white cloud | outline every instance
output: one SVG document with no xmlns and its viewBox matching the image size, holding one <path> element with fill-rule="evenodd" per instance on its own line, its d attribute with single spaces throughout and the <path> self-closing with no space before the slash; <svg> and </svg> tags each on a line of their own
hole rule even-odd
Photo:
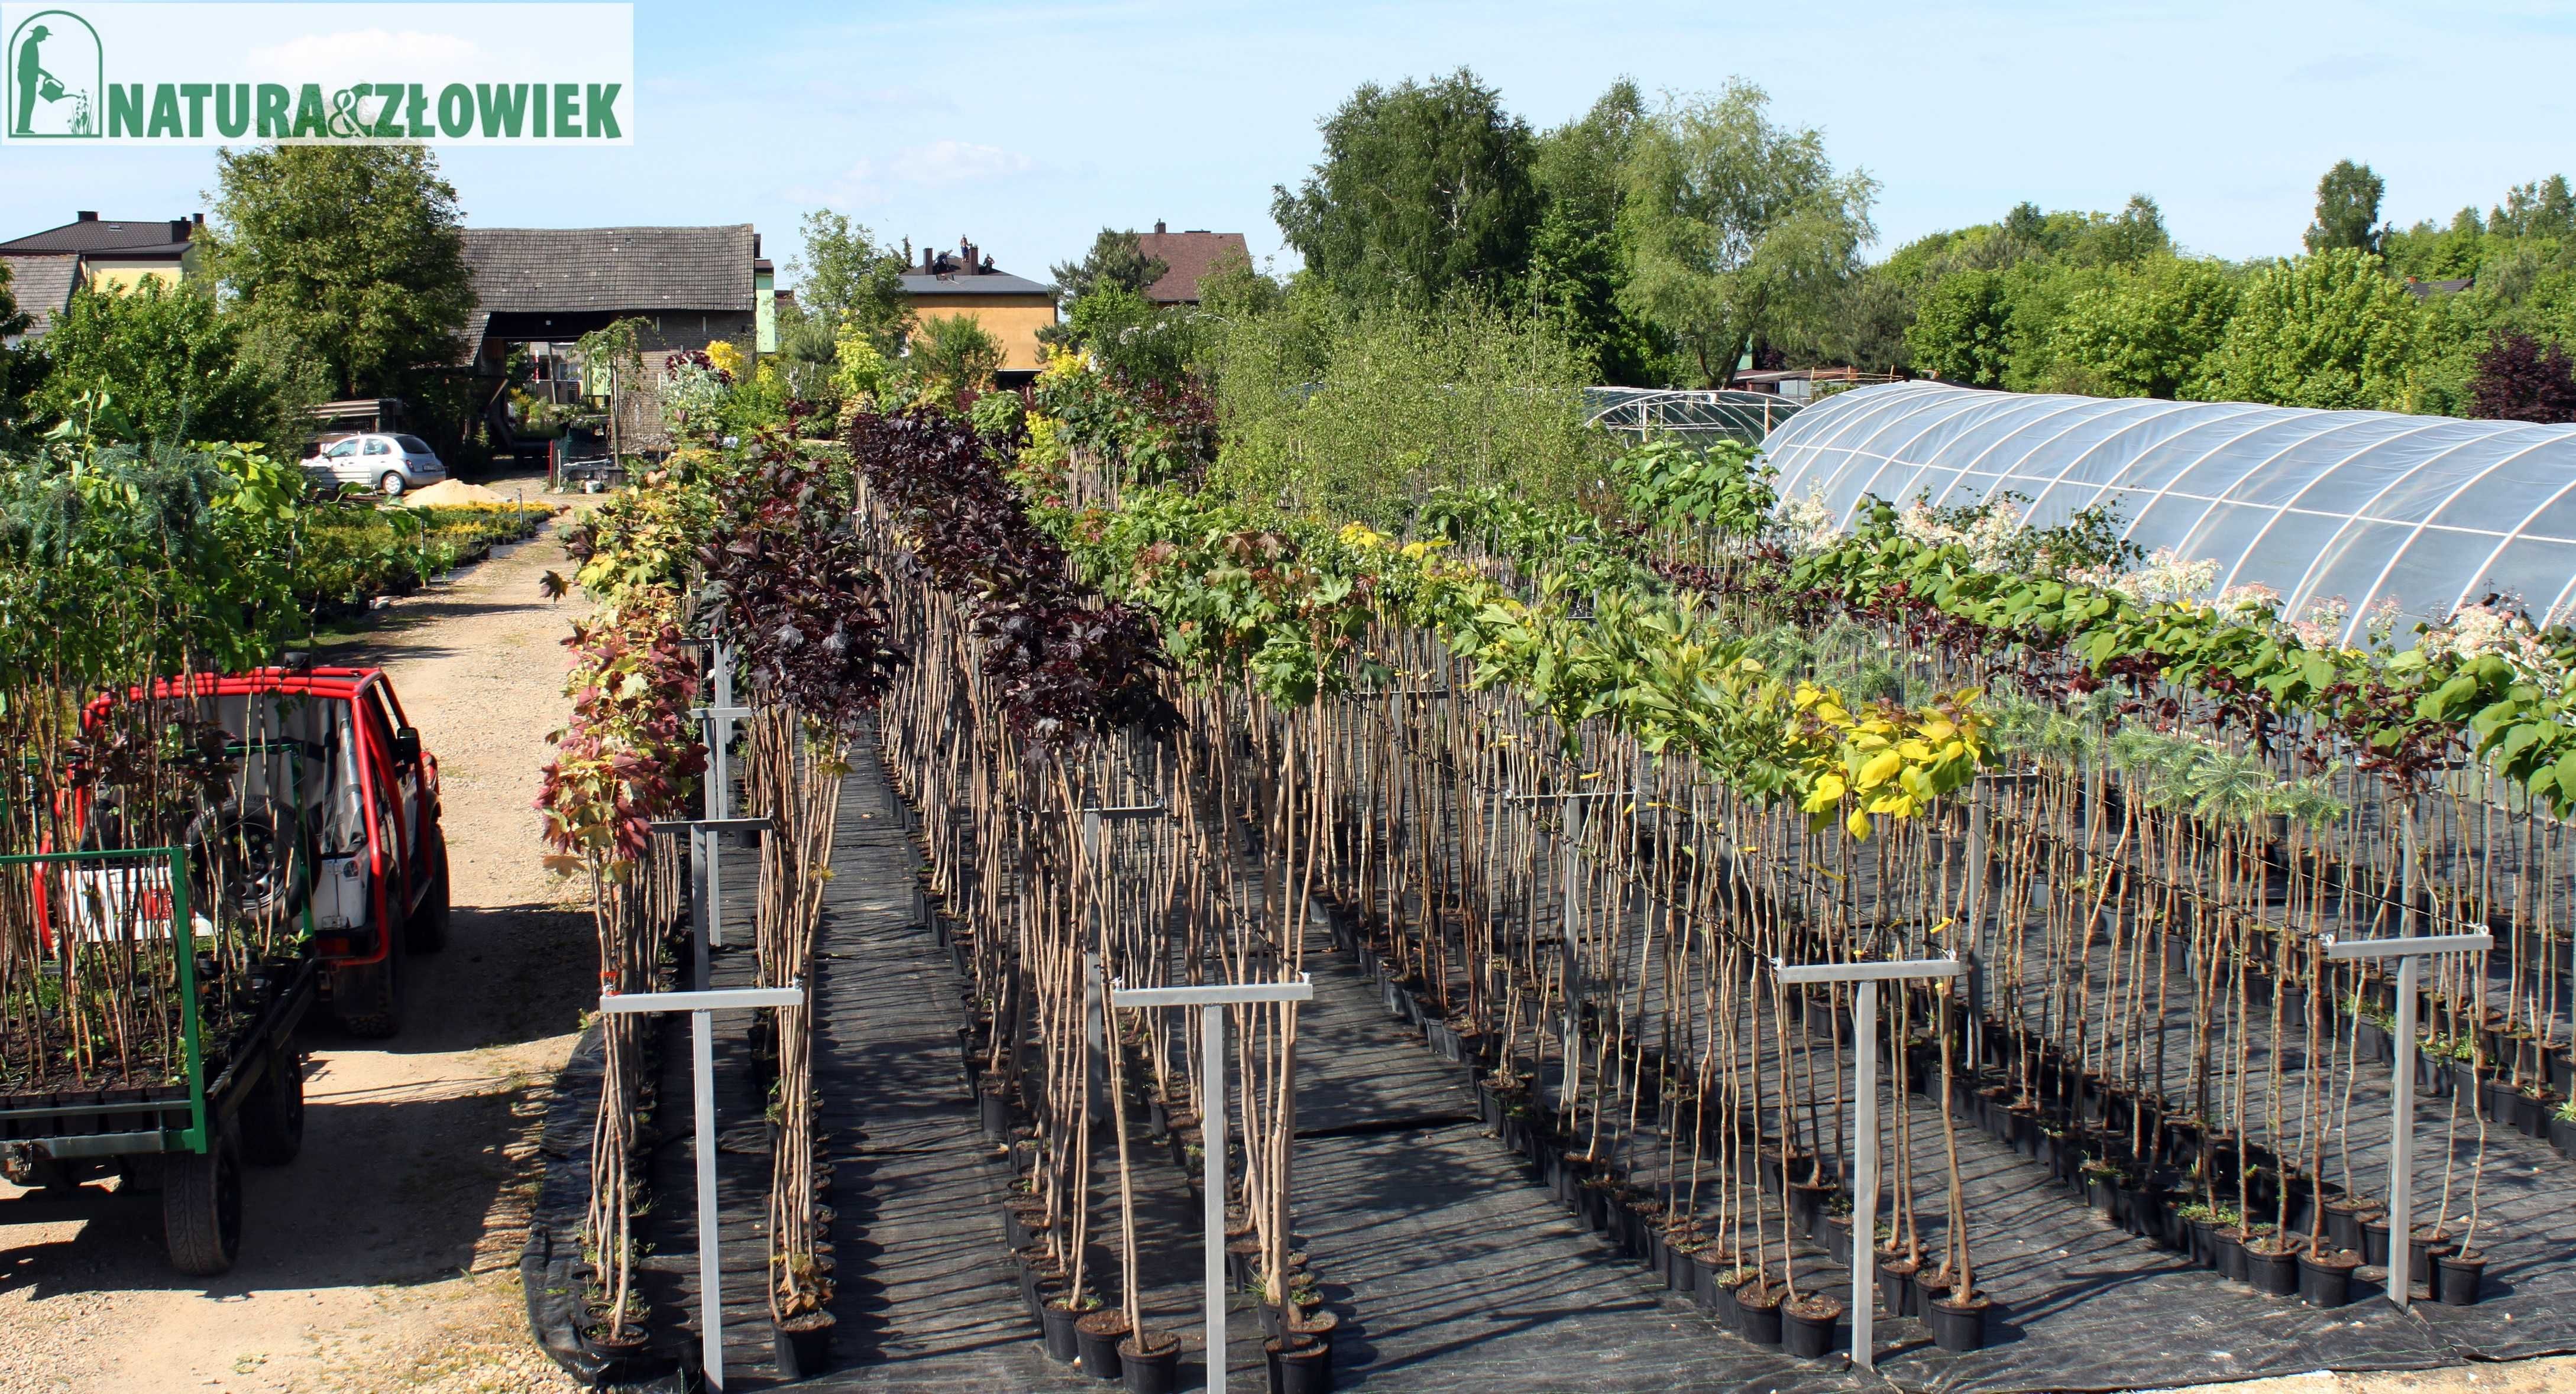
<svg viewBox="0 0 2576 1394">
<path fill-rule="evenodd" d="M 452 70 L 465 64 L 490 62 L 490 57 L 473 40 L 451 33 L 370 28 L 299 36 L 284 43 L 250 50 L 248 66 L 259 78 L 282 81 L 319 81 L 343 77 L 364 70 L 409 73 L 429 64 Z"/>
<path fill-rule="evenodd" d="M 901 182 L 924 185 L 943 185 L 978 182 L 1029 172 L 1036 167 L 1029 157 L 992 146 L 944 138 L 927 146 L 907 148 L 896 155 L 889 164 L 889 173 Z"/>
<path fill-rule="evenodd" d="M 941 187 L 995 181 L 1037 171 L 1039 164 L 1028 156 L 993 146 L 942 138 L 927 145 L 904 148 L 885 161 L 863 157 L 830 182 L 821 186 L 798 185 L 786 191 L 790 198 L 846 207 L 882 202 L 895 187 Z"/>
</svg>

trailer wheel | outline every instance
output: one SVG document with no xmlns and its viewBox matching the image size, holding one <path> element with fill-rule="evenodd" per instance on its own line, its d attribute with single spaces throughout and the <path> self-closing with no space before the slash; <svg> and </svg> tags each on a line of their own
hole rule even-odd
<svg viewBox="0 0 2576 1394">
<path fill-rule="evenodd" d="M 183 1274 L 202 1277 L 224 1273 L 238 1257 L 242 1217 L 242 1179 L 238 1145 L 229 1130 L 219 1132 L 208 1152 L 168 1154 L 163 1163 L 162 1211 L 170 1262 Z"/>
<path fill-rule="evenodd" d="M 404 950 L 416 954 L 435 953 L 445 946 L 450 920 L 450 876 L 443 844 L 437 852 L 437 869 L 421 904 L 405 919 Z"/>
<path fill-rule="evenodd" d="M 334 1010 L 343 1029 L 352 1036 L 369 1039 L 391 1038 L 400 1030 L 399 953 L 389 953 L 375 964 L 343 966 L 332 971 L 331 990 Z"/>
<path fill-rule="evenodd" d="M 304 1129 L 304 1099 L 301 1053 L 285 1046 L 275 1050 L 259 1081 L 244 1100 L 238 1113 L 243 1158 L 251 1164 L 271 1166 L 291 1163 L 299 1153 Z"/>
</svg>

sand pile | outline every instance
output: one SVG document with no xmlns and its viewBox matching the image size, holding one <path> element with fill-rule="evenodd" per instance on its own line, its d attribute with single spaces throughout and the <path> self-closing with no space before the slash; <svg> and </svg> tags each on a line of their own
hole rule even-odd
<svg viewBox="0 0 2576 1394">
<path fill-rule="evenodd" d="M 482 486 L 451 478 L 405 494 L 398 501 L 406 507 L 438 507 L 483 504 L 508 504 L 514 502 L 511 497 Z"/>
</svg>

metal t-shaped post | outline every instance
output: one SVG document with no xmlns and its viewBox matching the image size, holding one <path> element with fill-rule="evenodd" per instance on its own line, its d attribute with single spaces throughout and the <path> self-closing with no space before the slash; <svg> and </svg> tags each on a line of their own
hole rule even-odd
<svg viewBox="0 0 2576 1394">
<path fill-rule="evenodd" d="M 2411 1296 L 2412 1184 L 2412 1142 L 2420 966 L 2426 955 L 2484 951 L 2492 948 L 2492 934 L 2476 933 L 2373 940 L 2341 940 L 2328 935 L 2323 942 L 2329 959 L 2344 961 L 2398 959 L 2396 1047 L 2392 1086 L 2392 1138 L 2390 1158 L 2390 1237 L 2387 1296 L 2400 1310 L 2408 1308 Z"/>
<path fill-rule="evenodd" d="M 615 1014 L 685 1011 L 692 1013 L 693 1086 L 702 1350 L 705 1387 L 712 1394 L 724 1394 L 725 1380 L 722 1346 L 722 1306 L 718 1199 L 716 1190 L 712 1036 L 712 1012 L 722 1009 L 774 1008 L 798 1005 L 805 1000 L 802 986 L 601 995 L 600 1011 Z"/>
<path fill-rule="evenodd" d="M 1295 982 L 1203 985 L 1129 989 L 1112 983 L 1110 1005 L 1119 1008 L 1200 1007 L 1203 1043 L 1201 1117 L 1204 1203 L 1206 1228 L 1205 1263 L 1207 1394 L 1225 1394 L 1226 1384 L 1225 1160 L 1227 1132 L 1225 1106 L 1225 1007 L 1237 1004 L 1308 1001 L 1313 994 L 1310 976 L 1301 974 Z"/>
<path fill-rule="evenodd" d="M 1788 965 L 1772 960 L 1777 977 L 1785 985 L 1846 982 L 1855 984 L 1857 1185 L 1854 1208 L 1851 1311 L 1853 1364 L 1862 1369 L 1874 1369 L 1873 1338 L 1877 1207 L 1879 1192 L 1878 1161 L 1879 1118 L 1877 1068 L 1878 983 L 1882 982 L 1957 977 L 1964 965 L 1956 958 L 1945 959 Z"/>
</svg>

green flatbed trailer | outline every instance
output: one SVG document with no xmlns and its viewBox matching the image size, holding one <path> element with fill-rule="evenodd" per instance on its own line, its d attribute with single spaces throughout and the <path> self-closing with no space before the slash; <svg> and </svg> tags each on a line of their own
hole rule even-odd
<svg viewBox="0 0 2576 1394">
<path fill-rule="evenodd" d="M 174 1268 L 193 1276 L 217 1275 L 233 1266 L 242 1238 L 241 1169 L 245 1163 L 282 1165 L 300 1150 L 303 1124 L 302 1054 L 293 1041 L 296 1029 L 320 996 L 321 964 L 309 955 L 257 966 L 254 996 L 262 1002 L 256 1018 L 214 1049 L 201 1036 L 203 996 L 184 848 L 161 848 L 0 856 L 0 865 L 162 860 L 168 871 L 170 932 L 190 925 L 192 952 L 173 954 L 180 996 L 184 1081 L 155 1087 L 0 1093 L 0 1175 L 62 1198 L 96 1196 L 82 1181 L 101 1174 L 120 1174 L 127 1186 L 158 1190 L 168 1252 Z M 311 941 L 310 898 L 306 898 L 304 943 Z"/>
</svg>

